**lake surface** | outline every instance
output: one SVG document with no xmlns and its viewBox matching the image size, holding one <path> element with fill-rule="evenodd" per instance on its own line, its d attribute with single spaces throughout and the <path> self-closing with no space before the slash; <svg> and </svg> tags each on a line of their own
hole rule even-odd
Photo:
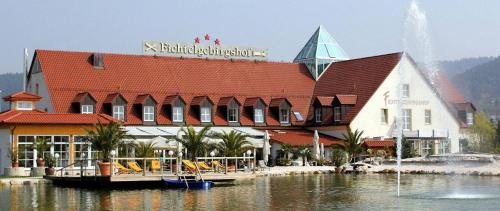
<svg viewBox="0 0 500 211">
<path fill-rule="evenodd" d="M 396 175 L 374 174 L 372 175 L 321 175 L 274 177 L 261 177 L 256 179 L 240 181 L 237 185 L 232 186 L 216 187 L 209 190 L 193 191 L 158 189 L 122 190 L 94 190 L 56 187 L 49 184 L 14 186 L 0 186 L 0 210 L 157 210 L 309 210 L 353 209 L 358 210 L 443 210 L 447 209 L 456 210 L 500 210 L 500 177 L 427 175 L 402 175 L 401 197 L 396 197 Z"/>
</svg>

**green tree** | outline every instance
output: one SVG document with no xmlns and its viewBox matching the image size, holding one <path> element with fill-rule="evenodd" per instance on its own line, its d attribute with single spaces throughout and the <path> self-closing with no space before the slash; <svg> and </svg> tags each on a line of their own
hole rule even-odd
<svg viewBox="0 0 500 211">
<path fill-rule="evenodd" d="M 99 157 L 105 162 L 109 162 L 111 157 L 111 151 L 116 149 L 122 146 L 124 142 L 123 140 L 127 138 L 128 139 L 133 139 L 133 137 L 126 135 L 126 131 L 122 129 L 121 124 L 114 122 L 109 122 L 106 126 L 100 122 L 95 126 L 95 130 L 87 130 L 87 140 L 91 143 L 92 149 L 100 152 Z"/>
<path fill-rule="evenodd" d="M 402 144 L 401 155 L 402 159 L 415 157 L 416 155 L 415 149 L 413 149 L 413 143 L 412 141 L 405 138 L 403 138 L 402 141 L 401 146 Z M 397 146 L 396 147 L 397 149 Z"/>
<path fill-rule="evenodd" d="M 332 154 L 332 161 L 335 166 L 337 168 L 345 164 L 347 160 L 347 156 L 345 151 L 341 148 L 337 147 L 333 147 L 331 152 Z"/>
<path fill-rule="evenodd" d="M 224 130 L 223 133 L 218 133 L 214 135 L 215 138 L 222 139 L 222 142 L 215 144 L 215 149 L 222 154 L 227 157 L 235 157 L 240 156 L 247 151 L 247 150 L 252 148 L 250 142 L 246 140 L 247 136 L 241 133 L 233 130 L 228 133 L 227 134 Z"/>
<path fill-rule="evenodd" d="M 155 151 L 154 153 L 155 148 L 154 148 L 156 144 L 151 141 L 147 141 L 149 142 L 140 142 L 134 146 L 135 152 L 135 157 L 143 158 L 154 157 L 155 155 Z"/>
<path fill-rule="evenodd" d="M 291 144 L 285 143 L 281 145 L 281 150 L 283 154 L 285 159 L 289 159 L 289 153 L 292 153 L 293 151 L 293 146 Z"/>
<path fill-rule="evenodd" d="M 46 137 L 40 136 L 42 137 L 37 137 L 34 144 L 34 149 L 36 149 L 38 154 L 38 156 L 41 160 L 45 160 L 45 154 L 49 153 L 48 150 L 49 150 L 51 145 L 50 138 L 51 137 Z"/>
<path fill-rule="evenodd" d="M 295 156 L 301 157 L 301 158 L 303 162 L 303 166 L 305 166 L 306 160 L 311 160 L 313 156 L 311 150 L 310 150 L 308 145 L 301 145 L 294 151 Z"/>
<path fill-rule="evenodd" d="M 481 112 L 474 115 L 474 124 L 470 128 L 471 132 L 474 136 L 471 138 L 474 139 L 473 149 L 480 152 L 493 152 L 495 144 L 495 134 L 496 132 L 495 127 L 489 119 L 485 113 Z"/>
<path fill-rule="evenodd" d="M 209 145 L 205 142 L 205 138 L 210 136 L 212 134 L 209 134 L 210 126 L 206 126 L 203 128 L 198 132 L 196 132 L 194 128 L 191 126 L 186 127 L 188 128 L 182 128 L 181 130 L 184 134 L 184 135 L 180 140 L 177 136 L 176 140 L 182 144 L 187 150 L 188 151 L 188 155 L 186 155 L 192 159 L 194 161 L 196 157 L 201 156 L 203 156 L 209 147 Z"/>
<path fill-rule="evenodd" d="M 500 121 L 497 121 L 496 127 L 495 142 L 495 147 L 500 147 Z"/>
<path fill-rule="evenodd" d="M 354 157 L 358 154 L 362 152 L 363 149 L 360 142 L 363 131 L 358 131 L 357 128 L 354 132 L 349 128 L 348 127 L 347 133 L 343 134 L 344 140 L 344 145 L 343 145 L 345 150 L 348 154 L 349 158 L 348 160 L 349 162 L 353 162 Z"/>
</svg>

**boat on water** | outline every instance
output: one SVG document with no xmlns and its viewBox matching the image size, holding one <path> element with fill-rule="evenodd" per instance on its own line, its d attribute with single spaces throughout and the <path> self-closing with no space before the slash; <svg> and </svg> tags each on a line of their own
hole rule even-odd
<svg viewBox="0 0 500 211">
<path fill-rule="evenodd" d="M 167 188 L 172 188 L 191 189 L 210 189 L 215 184 L 211 181 L 201 180 L 197 180 L 193 178 L 179 177 L 177 178 L 179 179 L 162 179 L 162 180 L 167 186 Z"/>
</svg>

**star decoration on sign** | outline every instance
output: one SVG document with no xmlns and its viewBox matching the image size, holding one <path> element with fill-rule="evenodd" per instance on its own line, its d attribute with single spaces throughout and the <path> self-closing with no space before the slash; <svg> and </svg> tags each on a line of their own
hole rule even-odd
<svg viewBox="0 0 500 211">
<path fill-rule="evenodd" d="M 200 39 L 201 38 L 197 37 L 194 39 L 195 43 L 199 44 L 200 43 Z"/>
<path fill-rule="evenodd" d="M 214 41 L 215 45 L 220 45 L 220 40 L 218 38 Z"/>
<path fill-rule="evenodd" d="M 204 37 L 205 40 L 210 40 L 210 37 L 207 33 Z"/>
</svg>

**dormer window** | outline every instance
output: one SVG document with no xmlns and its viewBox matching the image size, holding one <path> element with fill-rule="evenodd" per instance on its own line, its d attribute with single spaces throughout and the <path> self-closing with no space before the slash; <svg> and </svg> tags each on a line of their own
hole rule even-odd
<svg viewBox="0 0 500 211">
<path fill-rule="evenodd" d="M 16 109 L 19 110 L 33 110 L 33 102 L 29 101 L 17 101 L 16 104 Z"/>
<path fill-rule="evenodd" d="M 272 99 L 269 105 L 271 111 L 278 121 L 283 125 L 289 125 L 290 123 L 290 119 L 291 103 L 285 98 L 275 98 L 277 99 Z"/>
<path fill-rule="evenodd" d="M 200 112 L 200 121 L 204 123 L 208 123 L 211 122 L 211 108 L 209 107 L 201 107 Z"/>
<path fill-rule="evenodd" d="M 254 124 L 258 125 L 259 126 L 264 126 L 265 124 L 265 111 L 266 105 L 263 100 L 259 97 L 253 97 L 245 99 L 244 107 L 243 111 L 249 116 L 247 117 L 253 117 Z"/>
<path fill-rule="evenodd" d="M 468 126 L 472 126 L 474 123 L 474 114 L 471 112 L 467 112 L 466 115 L 466 122 Z"/>
<path fill-rule="evenodd" d="M 173 123 L 177 123 L 177 124 L 185 122 L 184 121 L 184 113 L 185 101 L 178 95 L 171 95 L 166 97 L 163 103 L 166 112 L 168 117 L 170 117 Z"/>
<path fill-rule="evenodd" d="M 115 105 L 117 106 L 113 106 L 113 117 L 119 120 L 124 121 L 125 119 L 124 106 L 122 105 Z"/>
<path fill-rule="evenodd" d="M 315 108 L 315 122 L 317 123 L 321 123 L 322 121 L 322 109 L 320 106 L 319 108 Z"/>
<path fill-rule="evenodd" d="M 95 109 L 96 100 L 94 98 L 91 94 L 87 92 L 83 92 L 76 95 L 72 102 L 72 108 L 74 113 L 89 114 L 93 114 Z"/>
<path fill-rule="evenodd" d="M 238 110 L 240 109 L 236 108 L 229 108 L 228 111 L 228 122 L 238 122 Z"/>
<path fill-rule="evenodd" d="M 183 107 L 179 106 L 173 106 L 172 109 L 172 121 L 175 122 L 183 122 Z"/>
<path fill-rule="evenodd" d="M 240 111 L 240 104 L 235 97 L 223 97 L 219 99 L 217 111 L 225 117 L 227 121 L 230 125 L 235 125 L 239 124 Z"/>
<path fill-rule="evenodd" d="M 154 121 L 154 106 L 142 106 L 144 107 L 143 112 L 143 117 L 144 121 Z"/>
<path fill-rule="evenodd" d="M 93 105 L 82 105 L 81 108 L 81 113 L 84 114 L 91 114 L 95 113 L 93 111 Z"/>
<path fill-rule="evenodd" d="M 352 107 L 356 104 L 357 100 L 357 95 L 336 95 L 334 100 L 333 101 L 334 117 L 334 121 L 338 122 L 344 119 Z"/>
</svg>

